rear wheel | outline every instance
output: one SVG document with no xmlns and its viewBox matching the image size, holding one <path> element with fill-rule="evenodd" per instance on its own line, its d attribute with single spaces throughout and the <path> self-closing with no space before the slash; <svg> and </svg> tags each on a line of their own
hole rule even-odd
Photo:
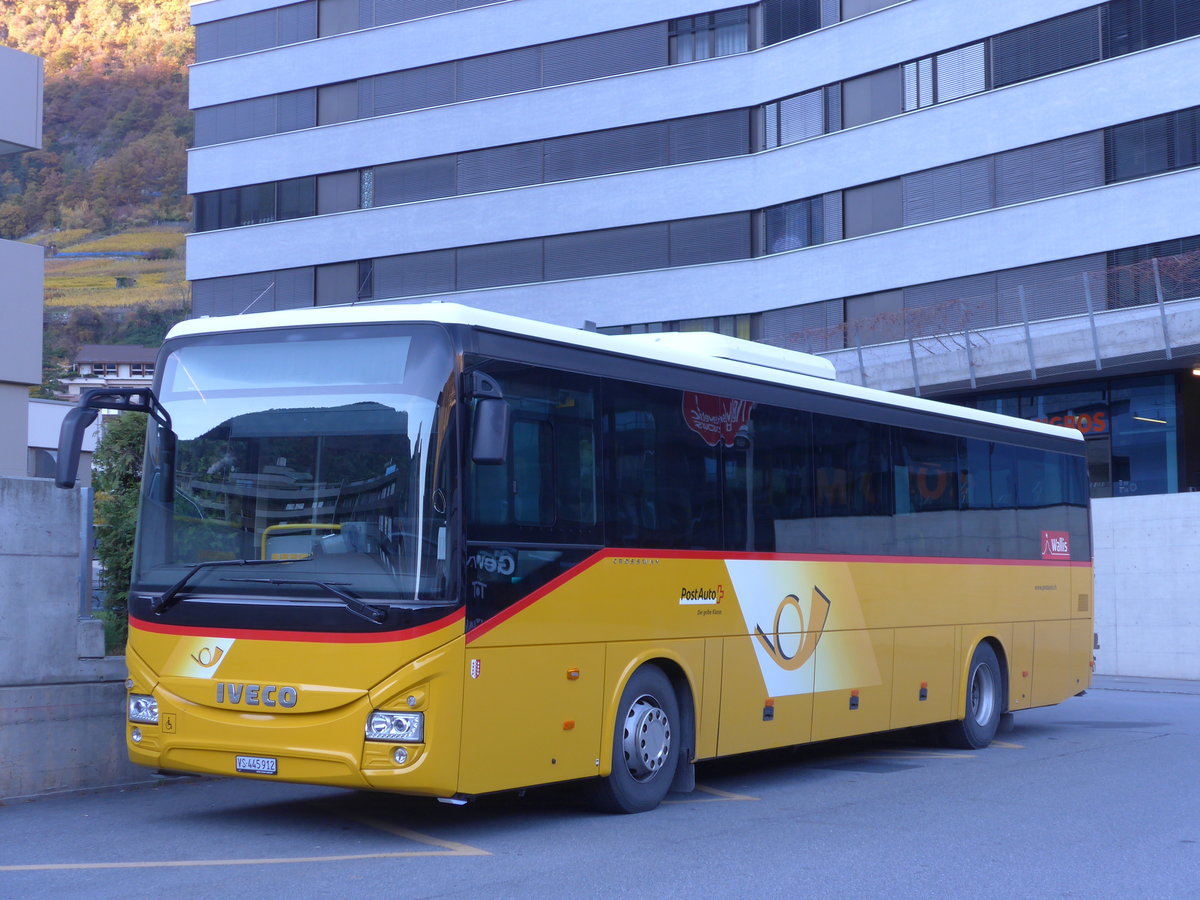
<svg viewBox="0 0 1200 900">
<path fill-rule="evenodd" d="M 672 783 L 679 760 L 681 738 L 679 709 L 673 686 L 661 669 L 652 665 L 644 665 L 633 674 L 622 693 L 614 726 L 612 764 L 612 773 L 595 784 L 594 799 L 600 809 L 611 812 L 631 813 L 647 811 L 656 807 L 666 795 Z"/>
<path fill-rule="evenodd" d="M 978 645 L 973 655 L 968 673 L 965 710 L 965 718 L 944 725 L 942 735 L 948 745 L 962 749 L 979 749 L 987 746 L 994 738 L 1003 710 L 1003 679 L 999 661 L 995 651 L 990 644 L 983 642 Z"/>
</svg>

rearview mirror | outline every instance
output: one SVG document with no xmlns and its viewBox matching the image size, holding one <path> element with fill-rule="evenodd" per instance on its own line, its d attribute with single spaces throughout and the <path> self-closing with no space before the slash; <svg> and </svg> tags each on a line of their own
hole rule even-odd
<svg viewBox="0 0 1200 900">
<path fill-rule="evenodd" d="M 168 435 L 163 447 L 169 450 L 173 460 L 173 434 L 170 417 L 151 390 L 144 388 L 94 388 L 83 392 L 75 408 L 66 413 L 60 430 L 59 445 L 55 481 L 56 487 L 71 488 L 75 487 L 84 431 L 94 422 L 100 409 L 111 409 L 143 412 L 162 425 Z"/>
<path fill-rule="evenodd" d="M 509 406 L 504 399 L 481 399 L 476 402 L 472 432 L 472 461 L 478 465 L 499 465 L 505 462 L 508 444 L 509 426 Z"/>
<path fill-rule="evenodd" d="M 497 382 L 489 376 L 479 371 L 471 372 L 469 396 L 476 398 L 472 426 L 471 459 L 477 465 L 499 465 L 505 462 L 509 438 L 510 416 L 509 407 Z"/>
</svg>

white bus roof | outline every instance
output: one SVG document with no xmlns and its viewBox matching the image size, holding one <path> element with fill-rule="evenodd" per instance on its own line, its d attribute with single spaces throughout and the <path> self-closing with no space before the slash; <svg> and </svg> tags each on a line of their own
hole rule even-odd
<svg viewBox="0 0 1200 900">
<path fill-rule="evenodd" d="M 1084 437 L 1077 430 L 835 381 L 832 363 L 819 357 L 711 333 L 668 332 L 642 335 L 607 335 L 447 302 L 434 301 L 421 303 L 379 303 L 351 306 L 324 306 L 220 317 L 204 317 L 183 321 L 172 328 L 166 338 L 323 325 L 382 323 L 431 322 L 465 326 L 703 370 L 918 411 L 1082 441 Z"/>
</svg>

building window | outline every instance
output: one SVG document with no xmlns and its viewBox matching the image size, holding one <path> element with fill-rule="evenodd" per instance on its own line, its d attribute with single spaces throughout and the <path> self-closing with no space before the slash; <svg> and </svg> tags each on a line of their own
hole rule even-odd
<svg viewBox="0 0 1200 900">
<path fill-rule="evenodd" d="M 824 242 L 823 225 L 823 199 L 818 197 L 795 201 L 767 208 L 764 212 L 766 240 L 765 253 L 778 253 L 805 247 Z"/>
<path fill-rule="evenodd" d="M 987 87 L 986 42 L 980 42 L 972 45 L 903 64 L 904 110 L 909 111 L 984 91 Z"/>
<path fill-rule="evenodd" d="M 1123 54 L 1200 34 L 1200 5 L 1191 0 L 1114 0 L 1106 5 L 1105 51 L 1107 57 Z"/>
<path fill-rule="evenodd" d="M 1117 182 L 1193 166 L 1200 164 L 1200 107 L 1177 112 L 1112 127 L 1108 131 L 1108 182 Z"/>
<path fill-rule="evenodd" d="M 848 128 L 858 125 L 876 121 L 901 113 L 903 109 L 902 67 L 893 67 L 844 81 L 841 85 L 843 127 Z"/>
<path fill-rule="evenodd" d="M 195 47 L 196 61 L 200 62 L 247 53 L 315 38 L 317 34 L 317 3 L 313 0 L 200 24 L 195 27 Z"/>
<path fill-rule="evenodd" d="M 991 38 L 993 87 L 1000 87 L 1093 62 L 1101 59 L 1100 38 L 1100 7 L 1090 7 L 1073 13 L 1023 27 Z"/>
<path fill-rule="evenodd" d="M 764 105 L 764 141 L 767 148 L 780 146 L 820 135 L 831 129 L 827 127 L 824 89 L 818 89 Z"/>
<path fill-rule="evenodd" d="M 965 406 L 1078 429 L 1085 437 L 1092 497 L 1104 497 L 1172 493 L 1179 491 L 1179 411 L 1175 374 L 1164 374 L 983 395 L 958 401 Z"/>
<path fill-rule="evenodd" d="M 155 367 L 154 363 L 132 363 L 130 367 L 130 373 L 131 377 L 150 377 L 154 375 Z"/>
<path fill-rule="evenodd" d="M 739 8 L 677 19 L 670 23 L 669 39 L 670 43 L 670 63 L 674 64 L 746 52 L 749 48 L 749 26 L 748 7 Z"/>
<path fill-rule="evenodd" d="M 819 0 L 765 0 L 760 5 L 762 42 L 764 46 L 774 44 L 819 29 L 822 25 L 822 5 L 830 5 Z M 826 25 L 838 20 L 836 11 L 831 8 L 832 21 L 827 21 Z"/>
</svg>

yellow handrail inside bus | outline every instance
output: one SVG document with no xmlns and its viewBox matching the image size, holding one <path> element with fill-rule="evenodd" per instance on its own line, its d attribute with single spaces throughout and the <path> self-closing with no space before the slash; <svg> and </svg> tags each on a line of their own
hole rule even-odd
<svg viewBox="0 0 1200 900">
<path fill-rule="evenodd" d="M 282 532 L 294 532 L 301 531 L 318 532 L 323 531 L 333 533 L 341 532 L 341 524 L 317 523 L 283 523 L 269 526 L 263 531 L 261 542 L 261 551 L 260 555 L 262 559 L 267 559 L 267 546 L 270 535 Z M 269 558 L 276 559 L 298 558 L 308 554 L 274 554 Z"/>
</svg>

